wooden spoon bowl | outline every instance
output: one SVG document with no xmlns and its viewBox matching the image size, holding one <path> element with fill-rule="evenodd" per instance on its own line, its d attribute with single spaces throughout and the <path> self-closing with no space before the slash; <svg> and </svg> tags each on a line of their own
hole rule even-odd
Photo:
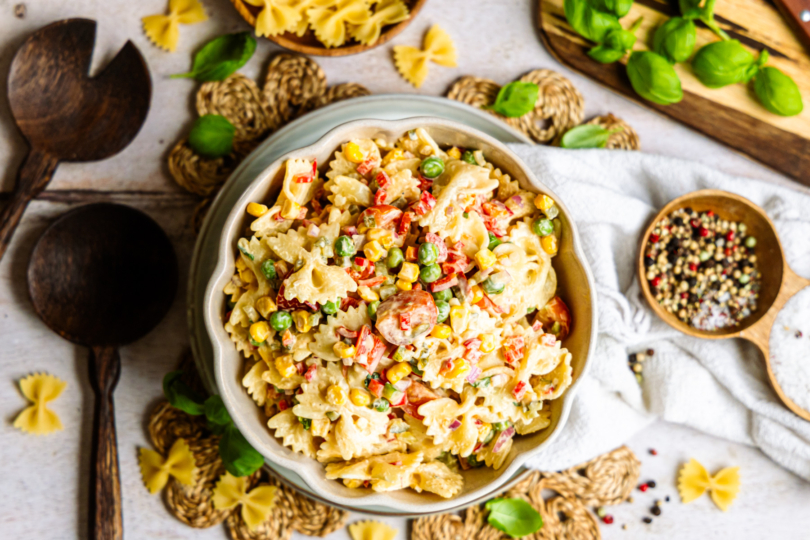
<svg viewBox="0 0 810 540">
<path fill-rule="evenodd" d="M 773 223 L 763 209 L 741 196 L 720 190 L 701 190 L 677 198 L 666 205 L 653 219 L 641 238 L 637 270 L 643 294 L 655 313 L 669 325 L 690 336 L 708 339 L 744 338 L 757 346 L 764 356 L 769 378 L 774 389 L 785 405 L 792 411 L 806 420 L 810 420 L 810 412 L 801 408 L 785 395 L 775 379 L 770 363 L 769 340 L 772 327 L 778 313 L 789 299 L 800 290 L 810 285 L 810 281 L 795 274 L 787 264 L 782 246 Z M 698 212 L 712 210 L 722 219 L 746 223 L 749 234 L 757 238 L 757 267 L 761 275 L 759 297 L 756 309 L 736 326 L 710 331 L 697 329 L 685 323 L 657 302 L 645 276 L 644 252 L 650 236 L 658 222 L 676 210 L 689 207 Z"/>
<path fill-rule="evenodd" d="M 365 45 L 349 39 L 343 46 L 328 48 L 317 39 L 310 28 L 302 37 L 289 32 L 274 36 L 266 36 L 267 39 L 286 49 L 302 54 L 332 57 L 345 56 L 360 53 L 375 48 L 388 42 L 401 32 L 412 22 L 427 0 L 403 0 L 408 7 L 410 14 L 409 18 L 397 24 L 384 27 L 378 40 L 371 45 Z M 248 3 L 243 0 L 230 0 L 239 13 L 251 26 L 255 28 L 257 18 L 262 8 Z"/>
</svg>

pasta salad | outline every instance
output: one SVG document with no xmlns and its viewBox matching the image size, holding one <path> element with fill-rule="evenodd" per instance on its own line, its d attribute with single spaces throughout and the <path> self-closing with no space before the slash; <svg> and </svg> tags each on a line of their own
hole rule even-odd
<svg viewBox="0 0 810 540">
<path fill-rule="evenodd" d="M 550 425 L 550 401 L 559 398 L 572 383 L 571 353 L 561 346 L 573 320 L 564 302 L 556 295 L 556 275 L 550 260 L 556 254 L 561 231 L 558 208 L 550 197 L 529 192 L 486 160 L 481 150 L 441 147 L 420 127 L 394 141 L 361 139 L 344 142 L 321 173 L 315 161 L 288 159 L 280 194 L 272 207 L 252 201 L 245 210 L 253 218 L 246 236 L 238 240 L 235 272 L 223 291 L 230 297 L 224 326 L 246 361 L 242 385 L 269 419 L 267 426 L 284 445 L 324 464 L 327 478 L 340 480 L 348 487 L 387 491 L 408 488 L 453 498 L 464 486 L 460 471 L 483 466 L 500 469 L 509 454 L 515 436 L 537 432 Z"/>
</svg>

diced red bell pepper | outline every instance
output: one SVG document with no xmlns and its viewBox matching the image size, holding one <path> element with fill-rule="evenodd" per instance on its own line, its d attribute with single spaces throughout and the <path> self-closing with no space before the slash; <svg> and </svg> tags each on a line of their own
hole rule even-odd
<svg viewBox="0 0 810 540">
<path fill-rule="evenodd" d="M 289 328 L 283 331 L 281 340 L 284 347 L 288 349 L 292 347 L 295 343 L 295 336 Z"/>
<path fill-rule="evenodd" d="M 298 216 L 297 218 L 298 220 L 302 220 L 305 219 L 308 213 L 309 209 L 305 207 L 303 207 L 300 211 Z"/>
<path fill-rule="evenodd" d="M 278 402 L 278 405 L 279 411 L 284 411 L 288 409 L 289 408 L 289 404 L 287 400 L 283 399 Z"/>
<path fill-rule="evenodd" d="M 307 369 L 303 377 L 307 380 L 305 381 L 311 382 L 314 377 L 316 373 L 317 368 L 317 364 L 311 364 Z"/>
<path fill-rule="evenodd" d="M 358 285 L 362 286 L 373 287 L 380 285 L 386 281 L 387 277 L 385 276 L 377 276 L 372 278 L 366 279 L 362 279 L 358 280 Z"/>
<path fill-rule="evenodd" d="M 371 172 L 375 167 L 379 164 L 377 160 L 371 159 L 367 159 L 358 165 L 356 169 L 358 173 L 364 176 Z"/>
<path fill-rule="evenodd" d="M 542 345 L 550 347 L 555 345 L 556 341 L 557 341 L 555 336 L 554 335 L 549 333 L 544 333 L 540 340 L 540 341 Z"/>
<path fill-rule="evenodd" d="M 411 313 L 407 312 L 402 312 L 400 315 L 400 330 L 407 331 L 411 329 Z"/>
<path fill-rule="evenodd" d="M 489 201 L 482 204 L 482 209 L 485 214 L 493 218 L 500 218 L 508 216 L 514 213 L 502 202 L 495 200 L 493 201 Z"/>
<path fill-rule="evenodd" d="M 392 407 L 401 407 L 407 403 L 407 398 L 405 393 L 400 391 L 392 393 L 394 394 L 391 397 L 390 403 Z"/>
<path fill-rule="evenodd" d="M 478 303 L 474 304 L 482 309 L 490 310 L 493 314 L 498 315 L 502 314 L 503 310 L 499 306 L 493 302 L 489 296 L 484 292 L 482 299 Z"/>
<path fill-rule="evenodd" d="M 542 329 L 543 325 L 539 320 L 535 320 L 532 324 L 532 329 L 534 332 L 538 332 Z"/>
<path fill-rule="evenodd" d="M 382 204 L 366 208 L 358 217 L 357 224 L 374 223 L 368 227 L 376 227 L 386 229 L 391 229 L 398 223 L 403 213 L 399 208 L 390 205 Z"/>
<path fill-rule="evenodd" d="M 371 330 L 368 325 L 363 325 L 360 330 L 357 338 L 356 347 L 355 358 L 361 359 L 361 363 L 366 363 L 365 358 L 372 349 L 373 347 L 373 341 L 371 338 Z"/>
<path fill-rule="evenodd" d="M 381 205 L 385 203 L 386 202 L 387 194 L 385 190 L 383 189 L 378 189 L 374 197 L 374 204 L 377 205 Z"/>
<path fill-rule="evenodd" d="M 474 350 L 478 350 L 482 342 L 479 338 L 471 338 L 463 342 L 464 347 L 467 351 Z"/>
<path fill-rule="evenodd" d="M 520 380 L 514 388 L 512 392 L 513 397 L 518 401 L 522 400 L 528 390 L 528 386 L 526 382 Z"/>
<path fill-rule="evenodd" d="M 420 174 L 419 177 L 419 183 L 420 181 L 419 187 L 420 191 L 427 191 L 431 190 L 433 185 L 434 181 L 425 177 Z"/>
<path fill-rule="evenodd" d="M 447 246 L 443 239 L 436 234 L 429 232 L 426 236 L 426 241 L 433 243 L 437 247 L 438 251 L 438 256 L 436 262 L 441 263 L 448 259 L 448 251 Z"/>
<path fill-rule="evenodd" d="M 445 376 L 455 368 L 458 362 L 462 360 L 460 357 L 455 359 L 449 359 L 444 362 L 441 367 L 439 371 L 439 375 Z"/>
<path fill-rule="evenodd" d="M 384 389 L 384 383 L 374 379 L 370 379 L 368 389 L 371 394 L 378 398 L 381 397 Z"/>
<path fill-rule="evenodd" d="M 523 336 L 514 336 L 504 339 L 504 352 L 507 363 L 514 365 L 523 358 L 525 351 L 525 344 Z"/>
<path fill-rule="evenodd" d="M 390 178 L 384 170 L 380 170 L 375 177 L 378 186 L 382 189 L 386 188 L 390 182 Z"/>
<path fill-rule="evenodd" d="M 462 274 L 469 263 L 469 259 L 465 255 L 456 253 L 448 253 L 446 260 L 441 266 L 444 273 L 448 274 L 457 273 Z"/>
<path fill-rule="evenodd" d="M 421 216 L 426 214 L 434 208 L 436 204 L 436 200 L 434 196 L 428 191 L 423 191 L 420 198 L 419 202 L 414 205 L 414 210 L 417 214 Z"/>
<path fill-rule="evenodd" d="M 409 212 L 403 213 L 398 225 L 397 232 L 400 236 L 404 236 L 408 234 L 413 218 L 413 213 Z"/>
<path fill-rule="evenodd" d="M 384 341 L 375 335 L 371 335 L 374 341 L 373 347 L 368 357 L 368 363 L 365 367 L 369 373 L 373 373 L 385 353 L 386 345 Z"/>
<path fill-rule="evenodd" d="M 445 276 L 434 282 L 429 285 L 430 289 L 430 292 L 437 292 L 448 289 L 458 284 L 458 276 L 455 274 L 451 274 Z"/>
<path fill-rule="evenodd" d="M 420 291 L 423 290 L 422 284 L 419 282 L 417 282 L 412 285 L 412 290 Z"/>
<path fill-rule="evenodd" d="M 343 311 L 347 311 L 351 307 L 358 307 L 360 304 L 360 300 L 356 298 L 350 297 L 346 297 L 341 300 L 341 304 L 340 309 Z"/>
<path fill-rule="evenodd" d="M 295 364 L 296 369 L 299 375 L 303 375 L 305 374 L 305 370 L 306 368 L 304 363 L 303 362 L 299 362 Z"/>
</svg>

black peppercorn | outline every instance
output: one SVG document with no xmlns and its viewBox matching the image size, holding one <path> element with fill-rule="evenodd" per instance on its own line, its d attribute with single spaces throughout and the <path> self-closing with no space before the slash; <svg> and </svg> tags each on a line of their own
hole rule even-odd
<svg viewBox="0 0 810 540">
<path fill-rule="evenodd" d="M 651 488 L 655 488 L 656 486 L 656 485 L 655 481 L 651 480 L 647 482 L 648 487 Z"/>
<path fill-rule="evenodd" d="M 653 506 L 650 510 L 651 513 L 655 516 L 660 516 L 662 512 L 659 506 Z"/>
<path fill-rule="evenodd" d="M 673 219 L 673 223 L 677 226 L 683 226 L 684 224 L 684 222 L 682 218 L 680 217 L 676 217 Z"/>
<path fill-rule="evenodd" d="M 648 524 L 652 523 L 652 518 L 648 517 L 645 517 L 641 520 L 645 523 Z"/>
<path fill-rule="evenodd" d="M 644 263 L 645 267 L 650 267 L 654 265 L 655 264 L 655 260 L 651 257 L 647 256 L 644 259 Z"/>
</svg>

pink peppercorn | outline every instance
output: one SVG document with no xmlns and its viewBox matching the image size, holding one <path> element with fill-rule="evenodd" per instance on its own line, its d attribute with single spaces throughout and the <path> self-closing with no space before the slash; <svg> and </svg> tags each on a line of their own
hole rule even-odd
<svg viewBox="0 0 810 540">
<path fill-rule="evenodd" d="M 709 234 L 709 232 L 707 228 L 703 227 L 701 227 L 699 231 L 700 236 L 703 237 L 707 237 Z"/>
<path fill-rule="evenodd" d="M 657 243 L 660 239 L 660 236 L 656 234 L 652 234 L 650 237 L 650 241 L 653 243 Z"/>
<path fill-rule="evenodd" d="M 661 283 L 661 278 L 660 276 L 656 276 L 652 281 L 651 283 L 653 287 L 659 287 Z"/>
<path fill-rule="evenodd" d="M 734 240 L 734 232 L 732 231 L 728 231 L 725 236 L 725 239 L 730 242 Z"/>
<path fill-rule="evenodd" d="M 640 485 L 639 484 L 638 489 L 642 492 L 646 492 L 648 488 L 648 485 L 645 483 Z"/>
<path fill-rule="evenodd" d="M 612 524 L 614 521 L 614 519 L 612 515 L 605 515 L 603 518 L 603 522 L 606 524 Z"/>
</svg>

